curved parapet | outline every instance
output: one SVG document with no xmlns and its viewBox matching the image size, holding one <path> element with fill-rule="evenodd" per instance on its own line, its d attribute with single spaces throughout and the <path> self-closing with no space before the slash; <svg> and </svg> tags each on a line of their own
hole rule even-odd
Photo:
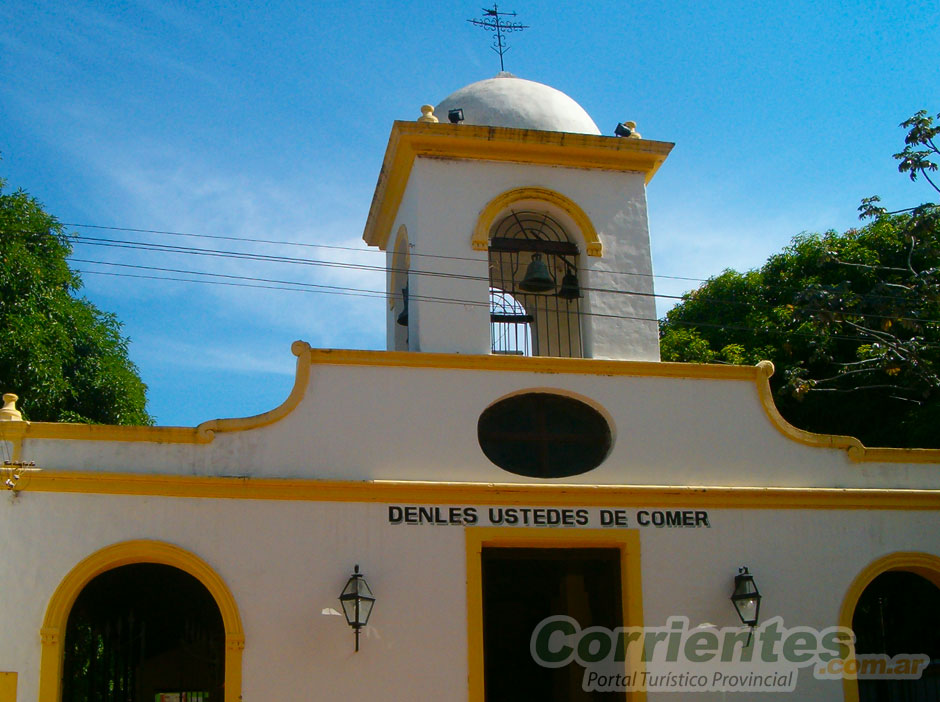
<svg viewBox="0 0 940 702">
<path fill-rule="evenodd" d="M 870 448 L 854 437 L 812 433 L 796 427 L 785 420 L 774 404 L 770 381 L 774 366 L 766 360 L 755 366 L 740 366 L 567 358 L 323 349 L 311 349 L 308 343 L 296 340 L 291 348 L 298 361 L 293 387 L 284 402 L 272 410 L 249 417 L 210 420 L 195 427 L 123 427 L 99 425 L 7 422 L 6 439 L 12 443 L 14 456 L 20 456 L 24 441 L 36 439 L 113 442 L 149 442 L 157 444 L 211 444 L 218 434 L 242 432 L 272 425 L 290 417 L 306 402 L 313 404 L 282 427 L 280 442 L 293 435 L 311 440 L 308 428 L 301 430 L 309 413 L 323 412 L 318 420 L 340 414 L 345 417 L 362 415 L 364 423 L 375 422 L 384 400 L 369 396 L 370 388 L 345 385 L 353 379 L 343 367 L 399 368 L 517 374 L 513 384 L 524 390 L 547 385 L 538 375 L 549 374 L 572 376 L 558 387 L 591 397 L 592 377 L 627 378 L 664 378 L 753 383 L 762 412 L 778 434 L 807 447 L 842 450 L 850 461 L 895 464 L 940 463 L 940 449 Z M 663 399 L 656 411 L 668 416 L 670 402 L 686 407 L 691 397 L 707 408 L 708 403 L 731 399 L 726 393 L 707 390 L 704 384 L 690 394 L 674 385 L 650 386 L 643 392 L 668 393 L 671 399 Z M 335 403 L 340 396 L 316 397 L 308 394 L 313 364 L 324 367 L 324 382 L 343 395 L 340 410 Z M 690 408 L 685 422 L 704 422 L 726 436 L 725 441 L 736 441 L 737 434 L 722 431 L 727 422 L 707 420 Z M 701 438 L 686 441 L 689 455 L 706 455 L 708 450 L 699 451 L 693 442 L 707 440 L 705 428 Z M 625 404 L 619 411 L 648 413 L 652 410 L 647 402 L 628 409 Z M 428 394 L 422 402 L 433 412 L 439 398 Z M 387 376 L 395 383 L 411 384 L 401 374 Z M 463 381 L 456 375 L 446 381 L 456 389 Z M 337 432 L 339 425 L 330 428 L 318 423 L 318 431 Z M 31 476 L 36 485 L 53 474 Z M 348 451 L 335 454 L 334 462 L 344 461 Z M 505 386 L 493 378 L 483 383 L 501 387 Z M 337 371 L 325 371 L 327 366 L 335 366 Z M 747 431 L 759 430 L 760 422 Z M 465 461 L 477 460 L 468 454 Z M 45 471 L 56 470 L 50 464 Z"/>
<path fill-rule="evenodd" d="M 850 459 L 856 462 L 882 462 L 921 463 L 940 462 L 940 449 L 878 448 L 867 447 L 855 437 L 829 434 L 818 434 L 800 429 L 791 424 L 781 415 L 774 402 L 769 380 L 774 372 L 774 365 L 769 361 L 762 361 L 755 366 L 759 373 L 756 382 L 762 405 L 772 423 L 786 437 L 806 445 L 817 447 L 842 449 L 846 451 Z"/>
<path fill-rule="evenodd" d="M 303 399 L 309 380 L 311 347 L 304 341 L 295 341 L 291 348 L 293 354 L 298 357 L 294 384 L 288 396 L 281 405 L 267 412 L 248 417 L 216 419 L 204 422 L 195 427 L 125 426 L 68 423 L 36 422 L 17 424 L 23 427 L 19 432 L 21 439 L 47 439 L 161 443 L 180 444 L 204 444 L 212 442 L 216 433 L 248 430 L 269 425 L 288 415 Z"/>
<path fill-rule="evenodd" d="M 291 351 L 298 358 L 294 385 L 285 401 L 279 406 L 267 412 L 244 418 L 236 418 L 216 419 L 201 423 L 194 429 L 202 442 L 211 441 L 217 432 L 224 432 L 241 431 L 266 426 L 275 422 L 286 416 L 297 407 L 305 395 L 309 380 L 311 347 L 308 343 L 299 340 L 292 343 Z"/>
</svg>

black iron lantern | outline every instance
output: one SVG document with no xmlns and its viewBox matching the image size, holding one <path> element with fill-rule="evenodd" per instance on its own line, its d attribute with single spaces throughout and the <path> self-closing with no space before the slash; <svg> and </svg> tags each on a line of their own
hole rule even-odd
<svg viewBox="0 0 940 702">
<path fill-rule="evenodd" d="M 740 568 L 734 579 L 734 590 L 730 598 L 742 622 L 752 629 L 758 624 L 761 596 L 752 576 L 746 566 Z M 750 641 L 750 635 L 747 640 Z"/>
<path fill-rule="evenodd" d="M 361 628 L 367 624 L 375 601 L 372 591 L 359 570 L 359 565 L 356 563 L 354 572 L 347 582 L 339 598 L 347 623 L 354 629 L 356 638 L 355 651 L 359 651 L 359 635 Z"/>
</svg>

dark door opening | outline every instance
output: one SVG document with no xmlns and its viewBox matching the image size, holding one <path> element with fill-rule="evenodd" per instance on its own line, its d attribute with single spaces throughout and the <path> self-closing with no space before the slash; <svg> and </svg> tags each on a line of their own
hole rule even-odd
<svg viewBox="0 0 940 702">
<path fill-rule="evenodd" d="M 623 626 L 620 568 L 620 553 L 619 549 L 482 548 L 484 672 L 485 699 L 489 702 L 516 702 L 520 700 L 538 700 L 542 702 L 572 702 L 582 700 L 624 700 L 625 693 L 585 692 L 582 688 L 584 669 L 576 663 L 558 668 L 541 667 L 530 654 L 530 639 L 537 625 L 551 615 L 567 615 L 577 620 L 581 627 L 602 626 L 612 629 Z"/>
<path fill-rule="evenodd" d="M 940 588 L 920 575 L 902 571 L 889 571 L 877 576 L 863 592 L 856 606 L 851 626 L 856 635 L 856 652 L 860 654 L 871 653 L 884 653 L 890 656 L 901 654 L 928 654 L 931 662 L 919 680 L 858 680 L 860 702 L 940 702 Z"/>
<path fill-rule="evenodd" d="M 224 627 L 218 607 L 210 593 L 194 576 L 171 566 L 144 563 L 119 567 L 97 576 L 82 590 L 69 615 L 64 645 L 63 702 L 185 702 L 210 702 L 223 699 L 225 640 Z"/>
</svg>

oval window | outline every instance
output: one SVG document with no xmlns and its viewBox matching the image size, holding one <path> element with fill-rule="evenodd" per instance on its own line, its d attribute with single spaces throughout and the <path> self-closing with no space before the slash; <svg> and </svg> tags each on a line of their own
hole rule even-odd
<svg viewBox="0 0 940 702">
<path fill-rule="evenodd" d="M 483 412 L 478 421 L 478 440 L 486 456 L 499 467 L 514 474 L 539 478 L 558 478 L 582 474 L 600 465 L 610 451 L 612 440 L 610 426 L 600 412 L 584 402 L 565 396 L 547 393 L 528 393 L 507 398 L 492 405 Z"/>
</svg>

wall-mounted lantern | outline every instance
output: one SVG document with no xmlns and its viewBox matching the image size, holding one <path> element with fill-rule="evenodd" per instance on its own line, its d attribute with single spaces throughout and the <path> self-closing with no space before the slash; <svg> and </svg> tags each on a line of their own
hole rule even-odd
<svg viewBox="0 0 940 702">
<path fill-rule="evenodd" d="M 359 565 L 357 564 L 354 572 L 347 582 L 339 598 L 347 623 L 354 629 L 356 638 L 355 651 L 359 651 L 359 635 L 361 628 L 367 624 L 375 601 L 372 591 L 359 570 Z"/>
<path fill-rule="evenodd" d="M 761 595 L 747 567 L 743 565 L 734 579 L 734 590 L 730 598 L 742 622 L 753 630 L 758 623 Z M 750 633 L 746 645 L 750 643 Z"/>
</svg>

